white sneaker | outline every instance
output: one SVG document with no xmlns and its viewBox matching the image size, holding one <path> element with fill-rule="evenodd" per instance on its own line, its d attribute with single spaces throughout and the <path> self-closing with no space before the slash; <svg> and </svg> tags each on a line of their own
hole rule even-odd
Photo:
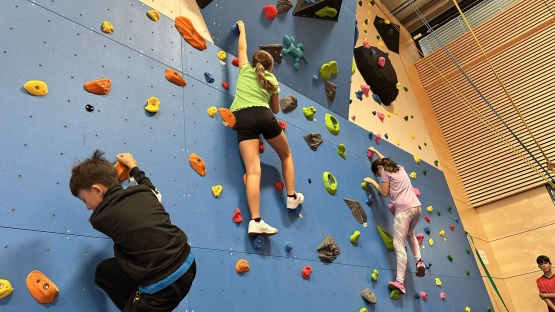
<svg viewBox="0 0 555 312">
<path fill-rule="evenodd" d="M 293 197 L 287 197 L 287 208 L 290 209 L 296 209 L 299 205 L 303 203 L 304 199 L 304 195 L 301 193 L 297 193 L 296 191 L 296 199 Z"/>
<path fill-rule="evenodd" d="M 248 235 L 251 236 L 263 235 L 264 236 L 270 236 L 278 233 L 278 229 L 274 228 L 267 224 L 262 220 L 259 222 L 252 220 L 249 222 L 248 231 Z"/>
</svg>

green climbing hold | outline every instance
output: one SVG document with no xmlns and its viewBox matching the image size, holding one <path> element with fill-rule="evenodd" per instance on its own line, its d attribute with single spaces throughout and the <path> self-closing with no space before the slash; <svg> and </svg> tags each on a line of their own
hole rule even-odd
<svg viewBox="0 0 555 312">
<path fill-rule="evenodd" d="M 419 150 L 421 150 L 422 149 L 420 145 L 418 145 Z"/>
<path fill-rule="evenodd" d="M 360 231 L 356 230 L 350 237 L 350 241 L 352 244 L 356 244 L 358 243 L 358 239 L 360 236 Z"/>
<path fill-rule="evenodd" d="M 408 121 L 408 118 L 410 117 L 406 116 L 404 118 L 405 121 Z"/>
<path fill-rule="evenodd" d="M 339 123 L 335 116 L 334 116 L 330 114 L 325 114 L 325 124 L 330 133 L 334 134 L 332 135 L 336 135 L 339 133 L 340 127 Z"/>
<path fill-rule="evenodd" d="M 327 6 L 315 12 L 315 15 L 319 17 L 335 17 L 337 14 L 337 10 L 334 8 Z"/>
<path fill-rule="evenodd" d="M 471 274 L 470 270 L 466 270 L 466 275 L 469 276 L 470 276 L 470 272 Z M 488 310 L 489 312 L 489 307 Z"/>
<path fill-rule="evenodd" d="M 394 31 L 391 27 L 388 31 L 389 36 L 390 35 L 393 35 L 394 33 Z"/>
<path fill-rule="evenodd" d="M 364 21 L 365 25 L 368 25 L 369 21 L 370 20 L 366 19 Z"/>
<path fill-rule="evenodd" d="M 438 210 L 437 213 L 438 216 L 441 216 L 441 211 Z"/>
<path fill-rule="evenodd" d="M 362 308 L 358 311 L 361 312 L 367 312 L 369 311 L 365 308 Z"/>
<path fill-rule="evenodd" d="M 359 6 L 362 6 L 362 1 L 358 1 Z"/>
<path fill-rule="evenodd" d="M 337 190 L 337 181 L 333 175 L 329 172 L 324 172 L 323 175 L 324 186 L 330 195 L 335 195 Z M 330 181 L 331 179 L 331 183 L 330 185 Z"/>
<path fill-rule="evenodd" d="M 424 142 L 424 146 L 427 146 L 427 144 L 428 143 Z"/>
<path fill-rule="evenodd" d="M 378 226 L 377 225 L 377 229 L 386 247 L 389 251 L 394 251 L 393 242 L 393 236 L 386 231 L 382 227 Z"/>
<path fill-rule="evenodd" d="M 352 65 L 352 69 L 351 74 L 353 75 L 355 73 L 356 69 L 356 64 L 353 58 Z"/>
<path fill-rule="evenodd" d="M 314 115 L 316 112 L 316 108 L 313 106 L 309 106 L 311 107 L 304 107 L 303 106 L 302 111 L 305 117 L 309 120 L 313 120 L 314 116 Z"/>
<path fill-rule="evenodd" d="M 337 149 L 337 153 L 344 159 L 346 159 L 346 149 L 344 144 L 339 144 Z"/>
<path fill-rule="evenodd" d="M 439 163 L 438 160 L 435 160 L 434 163 L 436 167 L 437 167 Z"/>
<path fill-rule="evenodd" d="M 383 21 L 385 20 L 382 19 L 378 20 L 379 25 L 380 24 L 383 24 L 385 22 Z"/>
<path fill-rule="evenodd" d="M 330 79 L 331 77 L 331 75 L 337 75 L 338 73 L 338 66 L 336 62 L 335 61 L 331 61 L 327 63 L 325 63 L 323 64 L 320 69 L 320 77 L 324 79 Z"/>
<path fill-rule="evenodd" d="M 408 88 L 407 87 L 403 87 L 404 91 L 407 92 L 408 92 Z"/>
<path fill-rule="evenodd" d="M 380 36 L 378 35 L 377 34 L 376 39 L 380 40 Z"/>
<path fill-rule="evenodd" d="M 453 260 L 453 257 L 450 255 L 447 256 L 447 257 L 450 262 L 454 261 Z"/>
<path fill-rule="evenodd" d="M 366 190 L 368 187 L 368 183 L 366 182 L 362 182 L 361 185 L 362 189 Z"/>
<path fill-rule="evenodd" d="M 376 269 L 374 269 L 372 275 L 371 273 L 371 278 L 373 281 L 377 281 L 379 273 L 380 272 Z"/>
<path fill-rule="evenodd" d="M 447 209 L 450 214 L 452 211 L 452 207 L 450 206 L 448 206 Z"/>
<path fill-rule="evenodd" d="M 414 120 L 414 116 L 413 115 L 410 116 L 412 120 L 413 118 Z"/>
<path fill-rule="evenodd" d="M 375 5 L 375 1 L 373 0 L 371 0 L 370 3 L 372 6 Z"/>
<path fill-rule="evenodd" d="M 422 172 L 425 177 L 427 174 L 427 170 L 423 170 Z"/>
<path fill-rule="evenodd" d="M 492 312 L 492 308 L 490 307 L 488 307 L 487 310 L 487 312 Z"/>
<path fill-rule="evenodd" d="M 468 254 L 472 253 L 471 252 L 471 251 L 468 247 L 466 250 L 467 255 Z"/>
<path fill-rule="evenodd" d="M 398 299 L 400 295 L 400 291 L 397 289 L 393 289 L 390 294 L 390 298 L 395 299 L 393 300 L 397 300 Z"/>
<path fill-rule="evenodd" d="M 387 52 L 384 54 L 387 56 L 389 56 L 389 53 Z"/>
</svg>

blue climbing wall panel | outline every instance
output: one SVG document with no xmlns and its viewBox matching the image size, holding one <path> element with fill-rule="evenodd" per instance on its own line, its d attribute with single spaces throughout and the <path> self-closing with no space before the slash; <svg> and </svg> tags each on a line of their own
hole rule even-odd
<svg viewBox="0 0 555 312">
<path fill-rule="evenodd" d="M 293 17 L 289 11 L 268 22 L 262 14 L 262 4 L 250 5 L 248 1 L 214 1 L 202 11 L 216 44 L 201 52 L 187 45 L 166 16 L 156 23 L 145 17 L 148 6 L 133 0 L 115 2 L 106 0 L 78 4 L 68 0 L 0 1 L 0 93 L 4 96 L 0 106 L 2 187 L 5 191 L 0 209 L 0 279 L 9 279 L 15 290 L 11 296 L 0 300 L 2 311 L 42 311 L 51 308 L 57 311 L 117 311 L 114 305 L 93 283 L 95 265 L 112 254 L 112 241 L 92 229 L 84 205 L 69 193 L 70 167 L 100 147 L 111 160 L 119 152 L 130 151 L 163 194 L 163 202 L 173 221 L 187 232 L 199 266 L 194 286 L 177 311 L 253 310 L 282 311 L 318 310 L 355 311 L 365 306 L 374 311 L 420 310 L 431 311 L 463 310 L 467 305 L 482 312 L 490 303 L 473 257 L 467 254 L 468 243 L 442 173 L 432 165 L 415 162 L 412 156 L 384 141 L 377 148 L 419 176 L 412 183 L 420 189 L 424 212 L 432 221 L 421 221 L 416 230 L 431 229 L 421 249 L 425 261 L 432 264 L 425 278 L 414 278 L 414 263 L 410 259 L 406 278 L 407 295 L 398 300 L 390 300 L 386 285 L 395 275 L 395 256 L 381 243 L 376 224 L 392 232 L 392 216 L 387 208 L 388 200 L 360 187 L 361 180 L 371 172 L 365 149 L 372 143 L 367 132 L 346 120 L 353 25 L 355 4 L 344 1 L 338 23 Z M 288 55 L 276 71 L 284 95 L 295 95 L 300 108 L 277 117 L 289 124 L 286 133 L 294 156 L 297 189 L 306 195 L 301 218 L 287 211 L 284 196 L 273 185 L 282 178 L 278 157 L 268 145 L 262 156 L 261 211 L 265 220 L 280 230 L 279 234 L 266 239 L 262 250 L 255 250 L 247 233 L 247 222 L 234 223 L 231 216 L 237 207 L 248 221 L 242 165 L 233 131 L 223 125 L 219 116 L 209 117 L 206 111 L 210 106 L 228 107 L 233 99 L 237 69 L 229 62 L 236 50 L 236 39 L 228 30 L 235 19 L 246 20 L 251 53 L 258 44 L 280 42 L 284 33 L 303 41 L 310 62 L 293 71 Z M 25 288 L 26 274 L 35 269 L 41 270 L 57 284 L 61 293 L 51 306 L 36 303 Z M 336 100 L 330 105 L 325 98 L 322 82 L 311 79 L 321 64 L 333 59 L 338 61 L 340 74 L 333 80 L 338 86 Z M 315 247 L 330 233 L 342 251 L 332 265 L 319 261 Z M 113 81 L 109 95 L 94 95 L 85 91 L 82 83 L 106 77 Z M 45 80 L 50 92 L 44 97 L 30 96 L 22 87 L 26 80 Z M 361 201 L 367 216 L 367 228 L 355 221 L 343 198 Z M 207 165 L 207 175 L 201 178 L 187 162 L 191 152 L 201 156 Z M 163 75 L 166 67 L 181 71 L 188 84 L 183 88 L 168 82 Z M 329 195 L 324 188 L 322 174 L 329 170 L 339 182 L 336 196 Z M 337 136 L 328 132 L 323 119 L 326 113 L 336 114 L 342 128 Z M 309 133 L 320 133 L 325 141 L 313 152 L 302 137 Z M 367 286 L 375 292 L 379 302 L 374 306 L 366 305 L 358 293 Z M 143 109 L 148 98 L 155 95 L 161 102 L 160 111 L 152 116 Z M 241 258 L 250 261 L 251 271 L 242 275 L 235 272 L 235 262 Z M 315 121 L 306 120 L 300 109 L 307 106 L 316 106 Z M 111 21 L 116 31 L 111 35 L 99 31 L 103 20 Z M 228 52 L 228 62 L 223 66 L 215 56 L 222 48 Z M 301 277 L 302 267 L 309 265 L 315 270 L 307 281 Z M 362 231 L 358 244 L 351 244 L 348 237 L 356 230 Z M 210 194 L 212 185 L 224 186 L 219 199 Z M 347 149 L 347 159 L 341 158 L 336 151 L 341 142 Z M 413 299 L 420 290 L 430 294 L 427 301 Z M 374 268 L 381 272 L 376 282 L 369 277 Z M 205 71 L 215 78 L 214 84 L 204 81 Z M 370 208 L 365 203 L 368 193 L 375 197 Z M 285 252 L 284 242 L 293 242 L 293 251 Z M 222 80 L 230 83 L 230 91 L 222 89 Z M 85 110 L 86 103 L 95 106 L 93 113 Z M 440 290 L 448 296 L 444 301 L 439 299 Z M 427 243 L 428 237 L 436 241 L 432 248 Z M 441 287 L 436 286 L 435 277 L 442 279 Z M 446 233 L 444 241 L 438 234 L 443 229 Z M 426 212 L 426 206 L 433 206 L 433 213 Z"/>
</svg>

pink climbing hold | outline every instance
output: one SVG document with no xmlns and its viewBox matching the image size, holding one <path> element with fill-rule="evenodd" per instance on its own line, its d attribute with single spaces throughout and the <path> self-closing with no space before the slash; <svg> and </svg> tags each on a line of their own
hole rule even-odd
<svg viewBox="0 0 555 312">
<path fill-rule="evenodd" d="M 284 187 L 284 183 L 280 181 L 276 182 L 275 185 L 276 189 L 280 191 L 281 192 L 282 192 Z"/>
<path fill-rule="evenodd" d="M 420 291 L 420 296 L 423 300 L 427 300 L 428 298 L 428 294 L 426 292 L 422 291 Z"/>
<path fill-rule="evenodd" d="M 370 48 L 370 43 L 368 41 L 364 40 L 363 43 L 364 47 L 366 48 Z"/>
<path fill-rule="evenodd" d="M 446 294 L 444 292 L 440 292 L 440 299 L 443 300 L 446 298 Z"/>
<path fill-rule="evenodd" d="M 454 225 L 450 225 L 450 228 L 453 232 L 455 228 Z"/>
<path fill-rule="evenodd" d="M 270 4 L 271 5 L 265 5 L 263 9 L 267 19 L 274 19 L 277 15 L 278 14 L 277 9 L 274 5 Z"/>
<path fill-rule="evenodd" d="M 367 152 L 367 157 L 370 159 L 374 158 L 373 157 L 373 152 L 369 150 Z"/>
<path fill-rule="evenodd" d="M 420 196 L 420 192 L 418 188 L 413 188 L 413 190 L 416 196 L 419 197 Z"/>
<path fill-rule="evenodd" d="M 243 218 L 242 217 L 241 212 L 239 208 L 236 208 L 234 215 L 233 213 L 233 218 L 234 222 L 238 223 L 242 222 Z"/>
<path fill-rule="evenodd" d="M 419 245 L 421 245 L 423 241 L 424 237 L 424 234 L 423 233 L 419 233 L 415 235 L 415 236 L 417 240 Z"/>
<path fill-rule="evenodd" d="M 265 146 L 263 141 L 259 141 L 259 153 L 263 153 L 265 150 Z"/>
<path fill-rule="evenodd" d="M 356 116 L 354 115 L 352 115 L 351 118 L 352 121 L 355 121 L 356 120 Z"/>
<path fill-rule="evenodd" d="M 375 140 L 377 144 L 380 144 L 381 136 L 381 134 L 379 133 L 377 134 L 376 135 L 376 140 Z"/>
<path fill-rule="evenodd" d="M 383 68 L 385 66 L 386 62 L 385 58 L 383 57 L 379 57 L 378 61 L 378 65 Z"/>
<path fill-rule="evenodd" d="M 386 115 L 380 112 L 377 112 L 377 117 L 382 121 L 384 120 L 385 116 Z"/>
<path fill-rule="evenodd" d="M 281 120 L 279 120 L 278 123 L 282 130 L 285 130 L 288 126 L 289 125 L 285 122 Z"/>
<path fill-rule="evenodd" d="M 395 208 L 394 204 L 389 204 L 388 207 L 392 214 L 395 215 Z"/>
<path fill-rule="evenodd" d="M 236 67 L 240 66 L 239 65 L 239 60 L 236 56 L 232 61 L 232 65 L 234 65 Z"/>
<path fill-rule="evenodd" d="M 312 270 L 311 266 L 305 266 L 302 270 L 302 272 L 301 272 L 304 279 L 308 279 L 313 270 Z"/>
<path fill-rule="evenodd" d="M 370 90 L 370 86 L 368 85 L 360 85 L 361 89 L 366 97 L 370 96 L 369 95 Z"/>
</svg>

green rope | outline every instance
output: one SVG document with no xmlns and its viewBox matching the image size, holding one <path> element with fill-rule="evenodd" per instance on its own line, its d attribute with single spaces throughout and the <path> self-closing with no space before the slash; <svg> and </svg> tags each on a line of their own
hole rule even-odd
<svg viewBox="0 0 555 312">
<path fill-rule="evenodd" d="M 473 247 L 482 267 L 488 278 L 493 288 L 497 294 L 504 306 L 507 311 L 509 311 L 501 295 L 492 278 L 476 248 L 474 244 L 473 238 L 467 231 L 466 234 L 470 239 L 472 246 Z"/>
</svg>

